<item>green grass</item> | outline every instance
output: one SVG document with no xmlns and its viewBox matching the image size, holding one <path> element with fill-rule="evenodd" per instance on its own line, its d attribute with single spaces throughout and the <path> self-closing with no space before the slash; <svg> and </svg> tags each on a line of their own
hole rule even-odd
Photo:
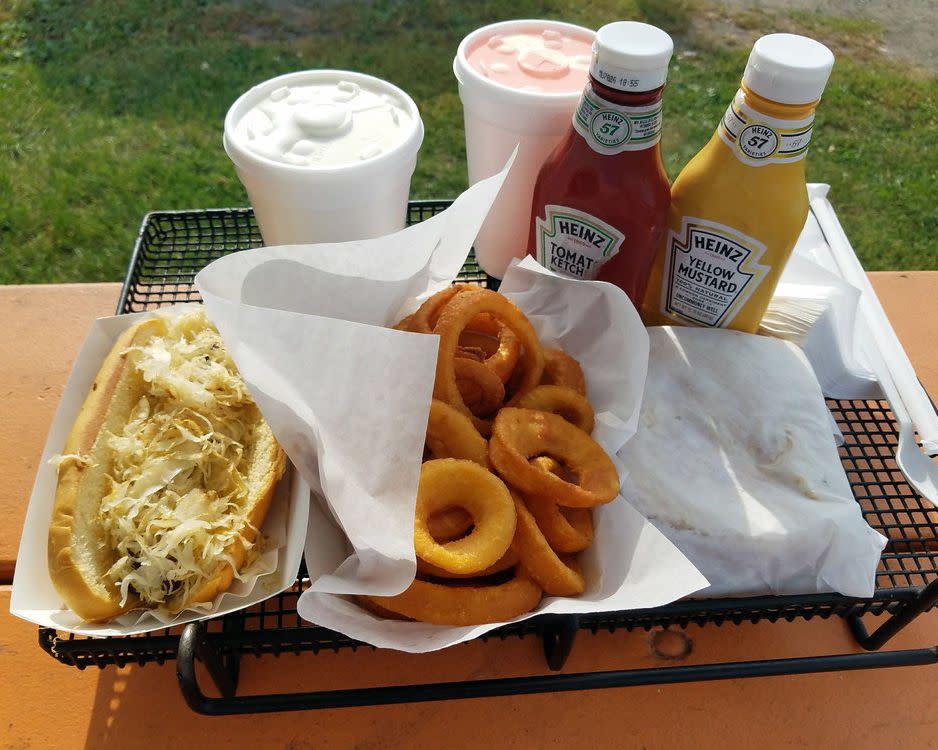
<svg viewBox="0 0 938 750">
<path fill-rule="evenodd" d="M 666 96 L 665 156 L 672 177 L 710 135 L 737 84 L 748 53 L 748 43 L 720 44 L 692 26 L 699 7 L 690 2 L 535 0 L 511 2 L 449 2 L 445 0 L 298 3 L 233 0 L 220 3 L 135 1 L 0 0 L 0 283 L 121 279 L 141 216 L 148 210 L 243 205 L 247 199 L 221 146 L 222 120 L 229 104 L 250 85 L 283 72 L 312 67 L 342 67 L 373 73 L 399 84 L 416 99 L 427 132 L 411 191 L 415 197 L 452 197 L 466 185 L 461 107 L 450 66 L 458 40 L 481 24 L 512 17 L 553 17 L 596 27 L 614 18 L 643 18 L 666 25 L 680 41 Z M 729 19 L 750 35 L 780 27 L 804 30 L 832 43 L 840 57 L 821 107 L 808 169 L 809 180 L 831 182 L 833 203 L 867 268 L 938 268 L 936 188 L 938 173 L 938 80 L 882 59 L 876 51 L 881 30 L 871 24 L 803 13 L 771 18 L 762 12 Z"/>
</svg>

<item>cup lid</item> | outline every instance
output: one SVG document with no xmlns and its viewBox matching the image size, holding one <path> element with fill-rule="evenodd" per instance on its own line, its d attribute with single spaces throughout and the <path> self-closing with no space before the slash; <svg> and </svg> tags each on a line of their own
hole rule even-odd
<svg viewBox="0 0 938 750">
<path fill-rule="evenodd" d="M 596 33 L 589 29 L 565 22 L 539 19 L 517 19 L 494 23 L 476 29 L 461 40 L 453 61 L 453 71 L 459 85 L 461 97 L 477 95 L 490 101 L 495 106 L 531 106 L 566 109 L 575 106 L 587 81 L 587 71 L 590 61 L 589 50 Z M 498 71 L 493 75 L 487 75 L 470 62 L 470 57 L 481 44 L 509 50 L 502 42 L 515 35 L 543 36 L 545 43 L 532 54 L 524 54 L 523 65 L 521 54 L 509 64 L 506 58 L 505 67 L 528 73 L 534 68 L 544 68 L 539 71 L 548 75 L 533 75 L 527 85 L 509 85 Z M 551 47 L 565 37 L 583 44 L 586 49 L 582 60 L 558 60 Z M 571 85 L 560 90 L 555 86 L 538 86 L 539 81 L 561 71 L 566 71 Z"/>
<path fill-rule="evenodd" d="M 311 70 L 286 74 L 259 84 L 243 94 L 230 108 L 225 119 L 225 147 L 233 161 L 308 172 L 329 173 L 367 168 L 400 155 L 414 156 L 422 141 L 423 126 L 416 106 L 411 97 L 394 85 L 375 77 L 349 71 Z"/>
</svg>

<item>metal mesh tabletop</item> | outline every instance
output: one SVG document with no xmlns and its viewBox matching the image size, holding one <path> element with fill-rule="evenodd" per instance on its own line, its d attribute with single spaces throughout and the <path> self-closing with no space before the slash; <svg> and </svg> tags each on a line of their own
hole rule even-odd
<svg viewBox="0 0 938 750">
<path fill-rule="evenodd" d="M 682 601 L 656 609 L 566 617 L 559 630 L 627 630 L 709 623 L 714 624 L 839 617 L 849 618 L 861 643 L 869 648 L 877 647 L 859 621 L 860 614 L 894 614 L 893 620 L 910 618 L 934 604 L 938 575 L 938 511 L 912 489 L 896 464 L 897 429 L 887 401 L 827 401 L 845 437 L 840 454 L 855 496 L 868 523 L 889 538 L 878 569 L 876 593 L 872 599 L 862 600 L 835 594 L 821 594 Z M 194 275 L 211 261 L 229 253 L 260 246 L 262 242 L 250 208 L 150 213 L 143 222 L 117 310 L 127 314 L 200 298 L 192 283 Z M 304 566 L 293 588 L 252 608 L 199 625 L 201 638 L 226 660 L 235 654 L 281 654 L 357 648 L 363 645 L 340 634 L 303 622 L 296 612 L 296 601 L 307 583 Z M 138 636 L 100 639 L 73 636 L 48 629 L 40 630 L 40 643 L 58 660 L 82 668 L 92 665 L 162 662 L 177 657 L 181 628 Z M 539 617 L 492 632 L 487 640 L 535 634 L 557 640 L 557 617 Z M 449 201 L 416 201 L 410 205 L 408 223 L 417 223 L 447 208 Z M 491 284 L 471 255 L 459 280 Z"/>
</svg>

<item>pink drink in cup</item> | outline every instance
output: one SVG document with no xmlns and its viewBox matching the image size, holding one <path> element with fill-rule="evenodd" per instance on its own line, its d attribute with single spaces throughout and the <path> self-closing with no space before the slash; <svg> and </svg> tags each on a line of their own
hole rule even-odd
<svg viewBox="0 0 938 750">
<path fill-rule="evenodd" d="M 489 274 L 501 279 L 512 257 L 522 258 L 527 252 L 528 226 L 533 190 L 540 167 L 567 130 L 587 80 L 595 33 L 589 29 L 560 22 L 540 20 L 519 20 L 492 24 L 472 32 L 460 43 L 453 65 L 464 110 L 469 183 L 473 184 L 501 170 L 517 144 L 520 150 L 510 173 L 477 238 L 475 248 L 480 266 Z"/>
</svg>

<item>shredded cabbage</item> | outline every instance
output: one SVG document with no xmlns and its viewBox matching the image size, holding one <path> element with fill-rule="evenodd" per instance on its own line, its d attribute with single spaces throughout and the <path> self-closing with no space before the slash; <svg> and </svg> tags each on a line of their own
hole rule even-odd
<svg viewBox="0 0 938 750">
<path fill-rule="evenodd" d="M 132 590 L 147 605 L 168 606 L 184 600 L 189 592 L 204 584 L 215 572 L 219 561 L 234 562 L 225 550 L 236 539 L 251 548 L 242 534 L 248 488 L 242 475 L 245 445 L 249 444 L 257 410 L 217 332 L 200 310 L 167 321 L 168 333 L 128 350 L 128 360 L 149 384 L 148 393 L 138 401 L 121 433 L 106 436 L 114 456 L 110 490 L 102 502 L 99 513 L 108 541 L 119 557 L 107 574 L 120 591 L 122 606 Z"/>
</svg>

